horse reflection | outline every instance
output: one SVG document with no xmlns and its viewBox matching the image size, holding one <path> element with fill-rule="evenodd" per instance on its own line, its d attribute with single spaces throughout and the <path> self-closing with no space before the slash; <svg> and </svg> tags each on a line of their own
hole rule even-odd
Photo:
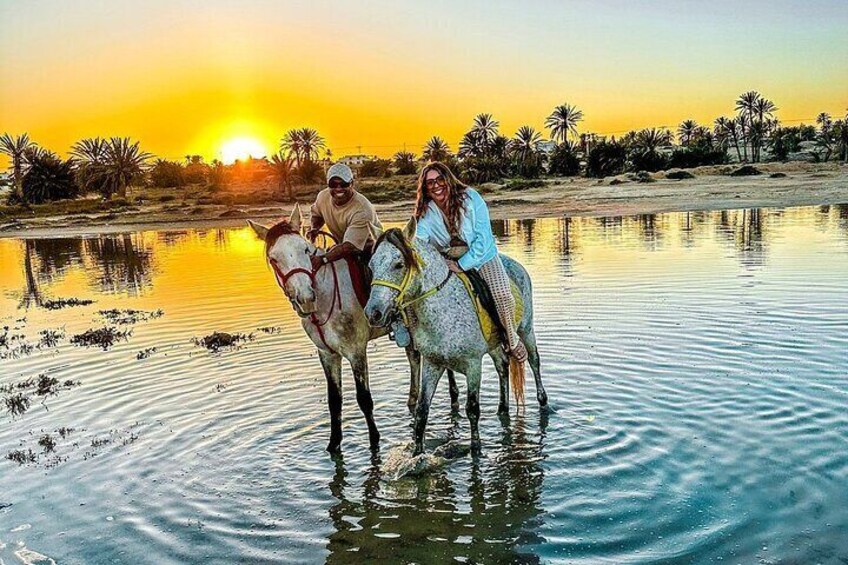
<svg viewBox="0 0 848 565">
<path fill-rule="evenodd" d="M 528 431 L 524 415 L 504 419 L 501 448 L 486 458 L 461 459 L 422 478 L 390 481 L 383 474 L 379 455 L 374 455 L 360 487 L 351 482 L 343 456 L 336 457 L 336 470 L 328 489 L 337 501 L 329 510 L 329 517 L 335 530 L 329 537 L 327 563 L 404 562 L 450 562 L 456 558 L 470 562 L 503 563 L 539 563 L 540 559 L 529 546 L 545 541 L 537 532 L 542 523 L 541 499 L 544 475 L 541 463 L 544 459 L 545 432 L 549 416 L 541 412 L 538 432 Z"/>
</svg>

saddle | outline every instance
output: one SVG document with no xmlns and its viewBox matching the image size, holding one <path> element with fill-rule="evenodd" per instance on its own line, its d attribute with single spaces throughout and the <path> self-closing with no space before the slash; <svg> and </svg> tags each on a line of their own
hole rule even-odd
<svg viewBox="0 0 848 565">
<path fill-rule="evenodd" d="M 509 344 L 508 336 L 498 314 L 496 305 L 489 286 L 476 269 L 472 269 L 456 275 L 464 285 L 476 309 L 482 333 L 492 349 L 499 344 Z M 468 248 L 467 244 L 456 236 L 452 236 L 451 244 L 445 253 L 446 257 L 456 260 L 467 252 Z M 523 299 L 520 291 L 514 282 L 510 281 L 510 287 L 516 306 L 516 326 L 520 321 L 523 315 Z"/>
<path fill-rule="evenodd" d="M 505 329 L 499 317 L 495 303 L 488 285 L 476 270 L 470 270 L 456 275 L 463 284 L 476 309 L 481 331 L 491 349 L 500 345 L 509 343 Z M 516 318 L 515 322 L 517 326 L 523 315 L 524 304 L 520 289 L 510 280 L 510 288 L 516 305 L 515 314 Z"/>
</svg>

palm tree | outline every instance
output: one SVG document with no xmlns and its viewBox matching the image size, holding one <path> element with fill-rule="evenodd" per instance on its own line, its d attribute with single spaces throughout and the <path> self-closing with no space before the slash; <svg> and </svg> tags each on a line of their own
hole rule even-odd
<svg viewBox="0 0 848 565">
<path fill-rule="evenodd" d="M 692 141 L 699 127 L 695 120 L 687 119 L 680 124 L 677 131 L 680 142 L 683 147 L 688 147 Z"/>
<path fill-rule="evenodd" d="M 423 149 L 422 158 L 426 161 L 444 161 L 448 159 L 450 155 L 450 149 L 447 143 L 441 138 L 437 136 L 433 136 L 426 144 Z"/>
<path fill-rule="evenodd" d="M 325 141 L 314 128 L 304 128 L 288 130 L 281 141 L 280 148 L 287 157 L 294 157 L 298 167 L 305 161 L 317 160 L 319 156 L 320 150 L 325 148 Z"/>
<path fill-rule="evenodd" d="M 289 157 L 284 156 L 282 152 L 272 155 L 270 163 L 273 176 L 277 179 L 280 192 L 283 197 L 291 197 L 294 172 L 294 161 Z"/>
<path fill-rule="evenodd" d="M 406 175 L 415 174 L 417 170 L 416 163 L 416 154 L 406 151 L 399 151 L 393 155 L 393 165 L 396 167 L 398 175 Z"/>
<path fill-rule="evenodd" d="M 491 114 L 485 113 L 481 113 L 476 116 L 471 131 L 475 133 L 480 142 L 486 147 L 497 137 L 498 133 L 499 122 L 494 119 Z"/>
<path fill-rule="evenodd" d="M 24 201 L 34 204 L 39 204 L 50 201 L 75 197 L 78 193 L 78 188 L 75 182 L 73 168 L 74 164 L 72 160 L 64 161 L 52 152 L 31 148 L 27 152 L 26 157 L 29 167 L 22 180 L 22 194 Z"/>
<path fill-rule="evenodd" d="M 528 178 L 537 178 L 542 171 L 542 156 L 537 149 L 537 145 L 541 140 L 541 134 L 537 132 L 534 128 L 525 125 L 520 127 L 515 136 L 509 143 L 509 150 L 513 158 L 516 169 L 520 176 Z"/>
<path fill-rule="evenodd" d="M 83 162 L 101 165 L 106 155 L 106 148 L 108 141 L 99 137 L 80 140 L 73 145 L 71 151 L 71 155 Z"/>
<path fill-rule="evenodd" d="M 577 131 L 576 127 L 577 123 L 583 119 L 583 115 L 582 111 L 567 103 L 556 107 L 553 111 L 547 118 L 544 125 L 551 130 L 551 137 L 562 142 L 567 142 L 569 132 L 577 136 Z"/>
<path fill-rule="evenodd" d="M 309 128 L 302 128 L 300 131 L 300 136 L 301 152 L 304 160 L 310 161 L 319 159 L 318 158 L 320 150 L 325 148 L 325 141 L 318 133 L 315 129 Z"/>
<path fill-rule="evenodd" d="M 479 157 L 485 153 L 485 148 L 480 136 L 473 130 L 466 133 L 460 141 L 458 154 L 460 158 Z"/>
<path fill-rule="evenodd" d="M 25 163 L 25 154 L 27 150 L 34 146 L 34 144 L 26 133 L 20 135 L 16 137 L 12 137 L 8 133 L 4 133 L 0 138 L 0 154 L 5 154 L 10 158 L 11 162 L 10 168 L 13 172 L 14 187 L 12 196 L 19 201 L 23 201 L 22 185 L 23 177 L 23 170 Z"/>
<path fill-rule="evenodd" d="M 153 155 L 141 150 L 138 141 L 133 142 L 129 137 L 122 138 L 112 137 L 107 145 L 106 156 L 104 164 L 114 192 L 118 193 L 122 197 L 126 197 L 127 189 L 132 183 L 140 180 L 146 168 L 146 163 Z"/>
<path fill-rule="evenodd" d="M 541 140 L 541 134 L 531 127 L 526 125 L 520 127 L 517 131 L 515 136 L 510 142 L 510 150 L 515 158 L 522 162 L 534 158 L 537 154 L 537 145 Z"/>
<path fill-rule="evenodd" d="M 287 131 L 281 140 L 280 147 L 280 151 L 288 157 L 294 157 L 295 161 L 299 165 L 301 161 L 302 150 L 300 138 L 300 130 L 296 129 L 292 129 Z"/>
</svg>

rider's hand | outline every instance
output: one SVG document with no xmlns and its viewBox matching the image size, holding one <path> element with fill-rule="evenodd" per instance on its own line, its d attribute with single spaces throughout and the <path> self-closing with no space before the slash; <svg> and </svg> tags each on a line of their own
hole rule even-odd
<svg viewBox="0 0 848 565">
<path fill-rule="evenodd" d="M 456 261 L 448 259 L 446 262 L 449 269 L 454 273 L 462 273 L 463 271 Z"/>
<path fill-rule="evenodd" d="M 311 258 L 312 269 L 314 272 L 319 270 L 323 264 L 323 255 L 312 255 Z"/>
<path fill-rule="evenodd" d="M 315 228 L 310 228 L 306 233 L 306 237 L 310 242 L 314 243 L 318 236 L 320 230 Z"/>
</svg>

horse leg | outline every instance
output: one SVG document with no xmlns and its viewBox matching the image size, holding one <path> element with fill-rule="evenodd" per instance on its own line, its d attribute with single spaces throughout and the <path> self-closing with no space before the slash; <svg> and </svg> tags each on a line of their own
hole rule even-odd
<svg viewBox="0 0 848 565">
<path fill-rule="evenodd" d="M 341 356 L 334 353 L 319 350 L 319 358 L 323 367 L 327 383 L 327 391 L 328 405 L 330 413 L 331 427 L 330 439 L 326 449 L 331 453 L 336 453 L 340 451 L 340 446 L 342 439 L 341 421 L 342 413 L 342 391 L 341 368 Z"/>
<path fill-rule="evenodd" d="M 411 344 L 405 348 L 406 354 L 410 367 L 410 385 L 407 403 L 409 411 L 413 413 L 419 396 L 421 375 L 421 355 Z"/>
<path fill-rule="evenodd" d="M 479 394 L 482 370 L 482 366 L 481 359 L 470 363 L 466 372 L 467 388 L 466 415 L 469 419 L 471 434 L 471 446 L 472 450 L 479 450 L 480 446 L 480 442 L 478 425 L 480 413 L 479 398 Z"/>
<path fill-rule="evenodd" d="M 498 415 L 507 415 L 509 412 L 509 359 L 500 347 L 490 354 L 499 378 L 499 396 Z"/>
<path fill-rule="evenodd" d="M 369 383 L 367 352 L 363 351 L 361 353 L 353 357 L 350 361 L 355 381 L 357 402 L 365 417 L 369 432 L 369 436 L 370 446 L 373 451 L 379 449 L 380 436 L 373 417 L 373 403 Z"/>
<path fill-rule="evenodd" d="M 431 401 L 437 385 L 445 369 L 436 366 L 424 359 L 422 363 L 421 382 L 421 391 L 418 397 L 414 417 L 414 438 L 415 444 L 414 455 L 418 455 L 424 453 L 424 437 Z"/>
<path fill-rule="evenodd" d="M 532 329 L 522 338 L 528 352 L 528 360 L 534 375 L 538 402 L 541 407 L 547 406 L 548 398 L 542 382 L 540 366 L 540 358 L 536 340 L 535 331 Z"/>
<path fill-rule="evenodd" d="M 451 406 L 452 412 L 459 412 L 459 391 L 456 380 L 454 371 L 450 370 L 446 370 L 449 383 L 449 390 L 451 402 Z"/>
</svg>

